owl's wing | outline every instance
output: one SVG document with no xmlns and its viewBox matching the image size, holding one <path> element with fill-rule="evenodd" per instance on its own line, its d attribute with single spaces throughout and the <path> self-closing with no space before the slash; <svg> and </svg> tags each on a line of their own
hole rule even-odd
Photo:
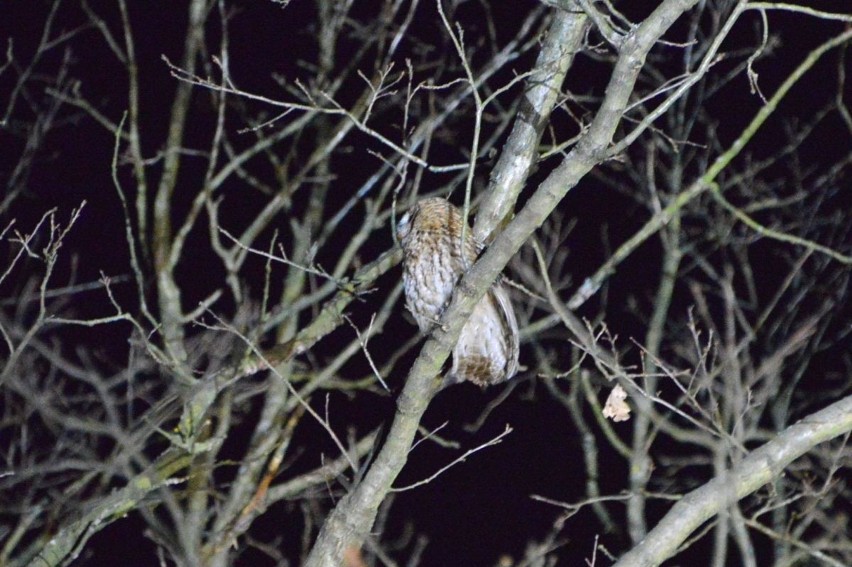
<svg viewBox="0 0 852 567">
<path fill-rule="evenodd" d="M 519 332 L 517 320 L 506 288 L 498 282 L 493 285 L 491 291 L 496 301 L 499 313 L 503 321 L 506 333 L 507 347 L 507 363 L 505 381 L 511 378 L 518 372 L 519 346 Z"/>
<path fill-rule="evenodd" d="M 516 319 L 506 290 L 500 285 L 495 284 L 475 307 L 454 348 L 452 368 L 445 378 L 444 386 L 463 381 L 470 381 L 483 387 L 499 383 L 509 379 L 518 371 L 518 329 Z"/>
</svg>

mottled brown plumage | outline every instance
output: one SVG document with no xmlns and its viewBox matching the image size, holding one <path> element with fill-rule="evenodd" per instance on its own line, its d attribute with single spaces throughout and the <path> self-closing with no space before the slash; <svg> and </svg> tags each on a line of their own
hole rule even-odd
<svg viewBox="0 0 852 567">
<path fill-rule="evenodd" d="M 467 229 L 463 246 L 461 241 L 463 221 L 460 210 L 443 198 L 428 198 L 420 201 L 400 220 L 397 231 L 404 254 L 404 285 L 407 305 L 422 333 L 430 332 L 441 317 L 450 299 L 454 287 L 465 271 L 475 262 L 480 248 Z M 515 315 L 506 290 L 499 282 L 494 284 L 476 306 L 464 327 L 453 351 L 453 365 L 447 377 L 448 384 L 468 380 L 482 386 L 498 383 L 511 378 L 518 370 L 518 329 Z"/>
</svg>

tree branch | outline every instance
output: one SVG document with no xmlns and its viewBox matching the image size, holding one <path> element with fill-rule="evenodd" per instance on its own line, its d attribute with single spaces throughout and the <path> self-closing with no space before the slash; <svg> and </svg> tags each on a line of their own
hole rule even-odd
<svg viewBox="0 0 852 567">
<path fill-rule="evenodd" d="M 774 439 L 751 453 L 723 476 L 718 477 L 683 497 L 649 533 L 645 539 L 617 562 L 614 567 L 643 567 L 656 566 L 675 554 L 686 538 L 704 522 L 780 475 L 790 463 L 817 445 L 852 430 L 852 395 L 847 397 L 803 419 L 789 427 Z"/>
</svg>

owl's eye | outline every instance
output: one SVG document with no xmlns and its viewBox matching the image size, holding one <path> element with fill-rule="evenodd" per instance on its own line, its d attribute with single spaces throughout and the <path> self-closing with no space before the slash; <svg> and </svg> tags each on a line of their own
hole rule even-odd
<svg viewBox="0 0 852 567">
<path fill-rule="evenodd" d="M 407 236 L 410 231 L 410 211 L 401 218 L 397 225 L 397 235 L 398 239 L 402 240 Z"/>
</svg>

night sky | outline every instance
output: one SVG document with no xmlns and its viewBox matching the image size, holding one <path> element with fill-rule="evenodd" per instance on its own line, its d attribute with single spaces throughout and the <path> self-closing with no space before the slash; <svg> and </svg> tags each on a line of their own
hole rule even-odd
<svg viewBox="0 0 852 567">
<path fill-rule="evenodd" d="M 568 413 L 537 380 L 534 353 L 522 346 L 520 363 L 530 368 L 508 387 L 513 389 L 476 432 L 469 429 L 489 403 L 504 395 L 504 386 L 482 391 L 467 383 L 438 394 L 422 423 L 427 430 L 448 422 L 440 435 L 458 441 L 461 451 L 424 443 L 414 451 L 395 485 L 406 485 L 424 478 L 468 449 L 488 441 L 510 424 L 514 431 L 499 444 L 475 454 L 423 488 L 397 494 L 386 525 L 386 539 L 405 538 L 410 530 L 430 538 L 421 565 L 495 565 L 501 556 L 522 557 L 528 541 L 541 541 L 561 513 L 558 508 L 529 498 L 532 494 L 570 503 L 584 498 L 583 447 Z M 56 285 L 97 280 L 101 273 L 120 278 L 130 275 L 122 209 L 110 176 L 114 137 L 83 111 L 65 108 L 61 125 L 48 137 L 23 193 L 0 218 L 3 227 L 13 217 L 23 227 L 32 226 L 48 208 L 57 207 L 62 219 L 85 200 L 83 215 L 65 245 Z M 281 82 L 310 81 L 311 69 L 298 61 L 315 58 L 313 3 L 292 0 L 286 8 L 269 0 L 227 2 L 235 11 L 229 26 L 232 79 L 243 89 L 270 97 L 283 96 Z M 577 222 L 564 244 L 569 252 L 570 293 L 648 219 L 647 209 L 624 188 L 615 189 L 605 180 L 615 178 L 629 182 L 620 163 L 610 163 L 586 177 L 559 206 L 565 217 Z M 129 1 L 142 87 L 140 97 L 144 155 L 157 155 L 167 134 L 169 108 L 177 84 L 163 58 L 180 62 L 186 24 L 185 2 Z M 108 119 L 118 121 L 126 108 L 127 75 L 98 31 L 84 26 L 67 45 L 48 54 L 38 72 L 50 73 L 66 55 L 80 92 Z M 623 264 L 604 292 L 582 307 L 577 315 L 592 318 L 605 308 L 610 329 L 626 342 L 643 336 L 646 322 L 631 307 L 650 305 L 660 264 L 659 243 L 651 241 Z M 751 159 L 758 160 L 773 154 L 791 126 L 806 123 L 837 94 L 838 52 L 820 62 L 783 102 L 780 109 L 749 146 Z M 761 91 L 769 96 L 812 47 L 843 30 L 842 24 L 777 13 L 770 14 L 771 31 L 781 39 L 770 55 L 756 64 Z M 415 348 L 390 375 L 391 394 L 354 396 L 334 390 L 327 398 L 334 427 L 343 434 L 349 427 L 361 434 L 392 420 L 395 396 L 416 353 Z M 133 514 L 99 532 L 87 545 L 91 565 L 156 565 L 156 549 L 139 517 Z M 763 104 L 742 73 L 720 88 L 703 109 L 715 124 L 718 145 L 726 147 Z M 0 40 L 12 39 L 15 57 L 25 62 L 36 47 L 50 3 L 43 0 L 3 0 L 0 4 Z M 224 272 L 198 231 L 187 244 L 193 250 L 177 270 L 186 305 L 193 305 L 221 285 Z M 329 193 L 328 210 L 339 208 L 376 169 L 378 161 L 366 152 L 380 148 L 372 139 L 356 135 L 336 162 L 341 175 Z M 626 534 L 606 534 L 590 513 L 567 521 L 559 565 L 581 565 L 591 554 L 595 537 L 616 553 L 626 549 Z M 806 168 L 823 169 L 850 154 L 850 131 L 833 115 L 824 118 L 796 157 Z M 300 547 L 302 519 L 297 503 L 278 503 L 257 520 L 250 535 L 260 541 L 276 542 L 290 553 Z M 97 344 L 96 355 L 103 365 L 118 365 L 128 356 L 128 327 L 75 328 L 67 346 Z M 237 231 L 252 221 L 269 197 L 233 181 L 228 190 L 221 224 Z M 305 419 L 292 443 L 306 448 L 288 464 L 287 476 L 313 469 L 321 454 L 334 455 L 336 450 L 319 425 Z M 609 78 L 609 67 L 598 59 L 580 54 L 566 81 L 567 91 L 600 97 Z M 205 148 L 215 129 L 216 113 L 207 94 L 194 94 L 186 144 Z M 628 486 L 627 466 L 611 447 L 602 441 L 599 456 L 602 493 L 618 494 Z M 497 42 L 513 37 L 520 17 L 537 6 L 536 2 L 491 2 Z M 364 326 L 401 275 L 398 268 L 376 281 L 375 291 L 350 307 L 349 317 Z M 174 206 L 180 216 L 187 210 L 203 175 L 206 161 L 184 159 Z M 0 127 L 0 175 L 5 183 L 22 149 L 21 136 Z M 443 45 L 433 3 L 425 2 L 415 13 L 417 35 Z M 245 407 L 245 421 L 234 429 L 223 451 L 224 458 L 238 458 L 258 408 Z M 470 37 L 484 32 L 482 4 L 466 1 L 455 14 Z M 66 1 L 58 9 L 56 30 L 83 27 L 87 17 L 77 1 Z M 757 16 L 738 23 L 727 48 L 752 46 L 761 33 Z M 768 282 L 782 274 L 780 255 L 756 244 L 756 267 Z M 372 235 L 359 258 L 366 264 L 393 245 L 390 228 Z M 99 296 L 82 294 L 74 312 L 81 317 L 103 316 L 111 309 Z M 383 340 L 407 340 L 417 332 L 411 321 L 400 315 L 388 321 Z M 437 163 L 460 161 L 451 144 L 464 144 L 471 133 L 459 130 L 457 139 L 437 144 L 433 157 Z M 707 536 L 671 565 L 701 565 L 713 541 Z M 241 272 L 256 299 L 261 294 L 264 262 L 256 259 Z M 117 30 L 119 16 L 111 1 L 93 0 L 89 6 Z M 319 343 L 327 353 L 351 340 L 351 329 L 340 329 Z M 533 173 L 518 207 L 557 163 L 551 159 Z M 850 213 L 848 177 L 845 190 L 831 197 L 824 208 Z M 115 298 L 130 309 L 137 307 L 133 285 L 117 285 Z M 649 2 L 631 2 L 621 7 L 634 22 L 647 14 Z M 790 164 L 782 161 L 766 169 L 767 182 L 781 183 Z M 427 172 L 423 190 L 439 189 L 453 176 Z M 377 11 L 377 2 L 357 2 L 353 14 L 366 21 Z M 676 292 L 672 312 L 684 313 L 692 301 L 685 288 Z M 835 349 L 821 359 L 826 373 L 843 370 Z M 565 139 L 576 133 L 576 124 L 556 116 L 553 123 Z M 0 298 L 13 298 L 22 291 L 20 279 L 0 286 Z M 521 73 L 534 62 L 535 48 L 514 61 L 510 67 Z M 237 565 L 267 565 L 262 555 L 249 551 L 238 558 Z M 320 249 L 316 262 L 332 266 L 339 247 Z M 352 218 L 337 231 L 341 247 L 361 219 Z M 342 372 L 357 377 L 369 370 L 364 360 L 346 366 Z M 13 76 L 0 74 L 0 99 L 5 105 Z M 361 92 L 355 82 L 339 95 L 344 104 Z M 838 306 L 838 328 L 849 323 L 850 308 Z M 667 504 L 652 503 L 649 521 L 664 514 Z M 133 187 L 130 167 L 119 168 L 121 183 Z M 571 348 L 567 346 L 555 365 L 568 369 Z M 341 58 L 358 44 L 350 37 L 338 49 Z M 219 27 L 210 25 L 208 44 L 218 46 Z M 629 439 L 630 422 L 613 426 L 623 439 Z M 713 72 L 721 76 L 735 66 L 725 59 Z M 31 120 L 23 101 L 11 116 Z M 233 477 L 233 468 L 216 473 L 223 486 Z M 624 507 L 617 503 L 610 508 L 616 519 L 624 520 Z M 258 165 L 252 173 L 271 179 L 273 171 Z M 259 112 L 262 103 L 245 103 L 246 114 Z M 215 308 L 232 315 L 235 306 L 226 301 Z M 822 386 L 818 380 L 803 387 L 817 393 Z M 638 362 L 635 348 L 626 355 L 628 364 Z M 495 85 L 509 78 L 509 71 L 493 80 Z M 232 132 L 242 127 L 235 119 L 228 126 Z M 506 94 L 506 102 L 519 95 L 517 89 Z M 843 3 L 820 2 L 825 10 Z M 654 52 L 665 58 L 672 46 Z M 317 398 L 314 405 L 322 409 L 327 400 Z M 565 341 L 555 330 L 552 339 Z"/>
</svg>

